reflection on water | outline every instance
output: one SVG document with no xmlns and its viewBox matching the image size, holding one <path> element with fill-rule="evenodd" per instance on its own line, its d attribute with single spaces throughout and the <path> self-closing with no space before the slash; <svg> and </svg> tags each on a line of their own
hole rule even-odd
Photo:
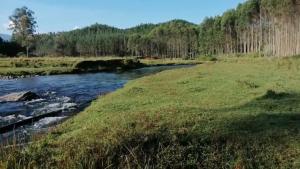
<svg viewBox="0 0 300 169">
<path fill-rule="evenodd" d="M 25 102 L 20 102 L 0 103 L 0 127 L 2 127 L 12 123 L 43 114 L 55 111 L 62 111 L 54 117 L 47 117 L 31 124 L 20 128 L 12 132 L 0 134 L 0 141 L 9 138 L 13 135 L 17 137 L 16 140 L 22 140 L 31 133 L 34 132 L 40 131 L 63 120 L 72 115 L 81 108 L 83 108 L 89 104 L 87 104 L 98 96 L 115 90 L 122 87 L 129 80 L 135 79 L 143 76 L 159 72 L 164 70 L 177 68 L 188 67 L 186 66 L 160 66 L 156 67 L 150 67 L 119 73 L 102 73 L 88 74 L 66 75 L 45 76 L 28 78 L 13 80 L 0 80 L 0 96 L 15 92 L 26 91 L 31 91 L 41 96 L 41 99 Z"/>
</svg>

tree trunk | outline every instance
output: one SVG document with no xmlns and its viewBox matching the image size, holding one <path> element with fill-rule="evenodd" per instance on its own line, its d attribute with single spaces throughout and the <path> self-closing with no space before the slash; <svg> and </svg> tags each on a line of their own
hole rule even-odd
<svg viewBox="0 0 300 169">
<path fill-rule="evenodd" d="M 29 47 L 27 45 L 26 50 L 26 56 L 29 57 Z"/>
</svg>

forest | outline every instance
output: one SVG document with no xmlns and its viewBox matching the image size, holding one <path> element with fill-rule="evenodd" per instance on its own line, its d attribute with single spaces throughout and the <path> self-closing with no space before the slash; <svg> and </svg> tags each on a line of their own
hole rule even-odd
<svg viewBox="0 0 300 169">
<path fill-rule="evenodd" d="M 37 43 L 35 46 L 35 55 L 41 56 L 52 55 L 81 56 L 106 56 L 111 55 L 122 56 L 135 55 L 133 56 L 156 57 L 162 58 L 167 57 L 177 58 L 178 57 L 194 57 L 197 51 L 198 43 L 198 33 L 197 26 L 191 23 L 181 20 L 174 20 L 169 22 L 155 25 L 153 24 L 144 24 L 128 29 L 119 29 L 105 25 L 95 24 L 89 27 L 68 32 L 37 35 Z"/>
<path fill-rule="evenodd" d="M 239 4 L 237 8 L 226 11 L 222 16 L 206 18 L 204 22 L 200 26 L 199 45 L 199 52 L 206 54 L 231 54 L 242 53 L 246 54 L 253 53 L 259 54 L 263 56 L 291 56 L 300 54 L 300 20 L 299 16 L 300 12 L 300 0 L 249 0 L 242 4 Z"/>
<path fill-rule="evenodd" d="M 10 42 L 4 41 L 0 36 L 0 57 L 11 56 L 16 56 L 16 55 L 24 50 L 22 47 L 15 42 Z"/>
<path fill-rule="evenodd" d="M 66 32 L 39 34 L 34 35 L 34 41 L 30 48 L 30 55 L 35 56 L 135 56 L 159 58 L 180 58 L 191 59 L 201 55 L 244 54 L 254 53 L 260 56 L 290 56 L 300 54 L 300 0 L 248 0 L 238 5 L 236 9 L 231 9 L 225 12 L 221 16 L 207 17 L 202 23 L 198 25 L 182 20 L 173 20 L 168 22 L 157 24 L 142 24 L 132 28 L 125 29 L 121 29 L 105 25 L 97 24 L 84 28 Z M 11 44 L 0 40 L 0 53 L 5 56 L 11 56 L 22 55 L 22 48 L 14 42 Z M 15 47 L 18 50 L 10 50 Z"/>
</svg>

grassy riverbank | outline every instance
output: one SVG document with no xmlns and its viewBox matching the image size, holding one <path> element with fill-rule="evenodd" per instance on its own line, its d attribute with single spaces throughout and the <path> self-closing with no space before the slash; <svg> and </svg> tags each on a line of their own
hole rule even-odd
<svg viewBox="0 0 300 169">
<path fill-rule="evenodd" d="M 122 89 L 102 97 L 81 113 L 60 126 L 39 143 L 35 143 L 21 152 L 11 148 L 10 155 L 0 155 L 2 167 L 19 168 L 52 168 L 193 168 L 300 168 L 300 162 L 300 75 L 300 59 L 284 59 L 278 60 L 233 58 L 223 60 L 216 63 L 208 63 L 190 68 L 166 71 L 155 75 L 142 78 L 131 82 Z"/>
<path fill-rule="evenodd" d="M 127 57 L 123 58 L 119 57 L 85 57 L 87 58 L 81 57 L 38 57 L 36 58 L 0 58 L 0 76 L 6 76 L 17 77 L 31 75 L 44 75 L 63 74 L 67 74 L 75 72 L 75 67 L 82 62 L 89 61 L 97 62 L 98 61 L 108 61 L 120 59 L 135 59 L 132 57 Z M 155 60 L 141 59 L 140 62 L 146 66 L 164 65 L 189 64 L 195 64 L 200 62 L 198 61 L 189 60 L 175 59 L 159 59 Z M 112 64 L 111 67 L 115 67 Z"/>
<path fill-rule="evenodd" d="M 20 57 L 22 58 L 1 58 L 0 61 L 0 76 L 9 76 L 16 77 L 30 75 L 42 75 L 63 74 L 67 74 L 72 72 L 73 68 L 76 63 L 88 60 L 93 60 L 91 61 L 100 60 L 107 60 L 114 59 L 111 57 L 107 57 L 99 59 L 95 58 L 83 58 L 77 57 L 79 58 L 71 57 L 44 57 L 28 58 L 24 58 Z"/>
</svg>

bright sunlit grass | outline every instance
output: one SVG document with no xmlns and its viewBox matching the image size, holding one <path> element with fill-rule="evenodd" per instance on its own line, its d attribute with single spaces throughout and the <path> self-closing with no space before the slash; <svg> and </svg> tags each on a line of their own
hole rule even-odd
<svg viewBox="0 0 300 169">
<path fill-rule="evenodd" d="M 166 71 L 155 75 L 142 78 L 131 82 L 122 89 L 102 97 L 81 113 L 60 126 L 42 142 L 34 144 L 21 153 L 17 153 L 8 159 L 8 164 L 14 167 L 31 165 L 41 167 L 78 168 L 198 168 L 298 168 L 300 153 L 299 149 L 300 129 L 300 77 L 300 61 L 287 59 L 276 60 L 262 59 L 223 59 L 217 63 L 208 63 L 190 68 Z"/>
</svg>

